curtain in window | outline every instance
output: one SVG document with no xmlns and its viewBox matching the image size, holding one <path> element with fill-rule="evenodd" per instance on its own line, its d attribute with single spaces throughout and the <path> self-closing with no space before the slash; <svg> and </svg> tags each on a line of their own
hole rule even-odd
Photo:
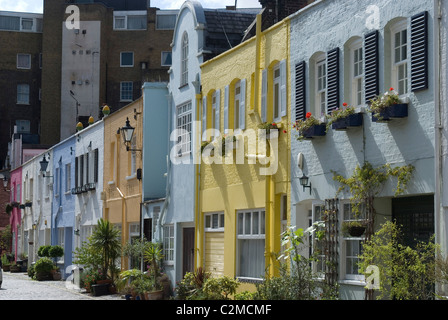
<svg viewBox="0 0 448 320">
<path fill-rule="evenodd" d="M 22 19 L 22 30 L 32 30 L 33 28 L 33 19 Z"/>
<path fill-rule="evenodd" d="M 26 54 L 18 54 L 17 57 L 17 67 L 20 68 L 30 68 L 30 55 Z"/>
<path fill-rule="evenodd" d="M 0 16 L 0 29 L 5 30 L 20 30 L 20 17 L 14 17 L 4 16 Z"/>
<path fill-rule="evenodd" d="M 146 29 L 146 20 L 147 22 L 146 16 L 128 16 L 128 29 Z"/>
<path fill-rule="evenodd" d="M 265 259 L 264 255 L 265 245 L 265 239 L 238 239 L 239 247 L 239 264 L 240 268 L 238 276 L 242 277 L 261 278 L 264 276 L 265 270 Z"/>
</svg>

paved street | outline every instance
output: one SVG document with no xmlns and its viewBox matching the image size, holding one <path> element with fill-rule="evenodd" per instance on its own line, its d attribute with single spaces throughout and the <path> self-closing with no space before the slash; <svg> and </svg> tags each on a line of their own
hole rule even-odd
<svg viewBox="0 0 448 320">
<path fill-rule="evenodd" d="M 85 293 L 85 290 L 80 291 L 79 289 L 67 289 L 65 281 L 36 281 L 31 279 L 24 273 L 17 273 L 3 272 L 3 283 L 0 289 L 0 300 L 124 300 L 118 295 L 108 295 L 95 297 Z"/>
</svg>

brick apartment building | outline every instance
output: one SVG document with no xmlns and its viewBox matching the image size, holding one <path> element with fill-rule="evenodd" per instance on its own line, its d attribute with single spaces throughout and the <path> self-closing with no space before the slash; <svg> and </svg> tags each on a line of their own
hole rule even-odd
<svg viewBox="0 0 448 320">
<path fill-rule="evenodd" d="M 14 126 L 17 126 L 17 134 L 23 134 L 26 140 L 39 143 L 41 104 L 40 96 L 42 66 L 41 62 L 42 44 L 42 24 L 43 18 L 42 14 L 23 13 L 0 11 L 0 18 L 0 63 L 0 170 L 9 166 L 7 159 L 8 153 L 8 144 L 14 131 Z"/>
<path fill-rule="evenodd" d="M 135 100 L 141 96 L 141 86 L 143 82 L 167 81 L 171 50 L 170 45 L 177 12 L 150 8 L 148 0 L 104 0 L 100 1 L 94 0 L 44 0 L 44 14 L 42 47 L 43 53 L 42 86 L 41 141 L 46 144 L 53 144 L 75 133 L 77 121 L 86 125 L 90 115 L 96 120 L 100 117 L 102 105 L 107 104 L 113 112 Z M 78 29 L 67 28 L 66 22 L 74 12 L 65 10 L 69 5 L 76 5 L 79 9 L 80 24 Z"/>
</svg>

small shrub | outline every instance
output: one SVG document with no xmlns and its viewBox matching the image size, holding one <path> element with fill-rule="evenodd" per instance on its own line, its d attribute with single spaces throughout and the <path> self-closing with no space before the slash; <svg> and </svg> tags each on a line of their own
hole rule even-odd
<svg viewBox="0 0 448 320">
<path fill-rule="evenodd" d="M 50 246 L 50 247 L 48 251 L 49 257 L 56 258 L 63 256 L 64 252 L 63 247 L 59 245 Z"/>
<path fill-rule="evenodd" d="M 54 265 L 52 260 L 47 257 L 43 257 L 36 261 L 34 268 L 36 273 L 41 272 L 50 272 L 54 269 Z"/>
<path fill-rule="evenodd" d="M 50 255 L 49 256 L 49 251 L 51 247 L 50 245 L 42 245 L 44 246 L 40 246 L 37 253 L 39 257 L 49 257 Z"/>
</svg>

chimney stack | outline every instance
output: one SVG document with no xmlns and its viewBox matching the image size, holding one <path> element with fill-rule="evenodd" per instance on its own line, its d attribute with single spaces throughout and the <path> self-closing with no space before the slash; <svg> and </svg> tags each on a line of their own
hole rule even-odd
<svg viewBox="0 0 448 320">
<path fill-rule="evenodd" d="M 311 3 L 315 0 L 259 0 L 260 3 L 264 11 L 262 15 L 262 30 L 266 29 L 290 15 L 296 12 Z"/>
</svg>

